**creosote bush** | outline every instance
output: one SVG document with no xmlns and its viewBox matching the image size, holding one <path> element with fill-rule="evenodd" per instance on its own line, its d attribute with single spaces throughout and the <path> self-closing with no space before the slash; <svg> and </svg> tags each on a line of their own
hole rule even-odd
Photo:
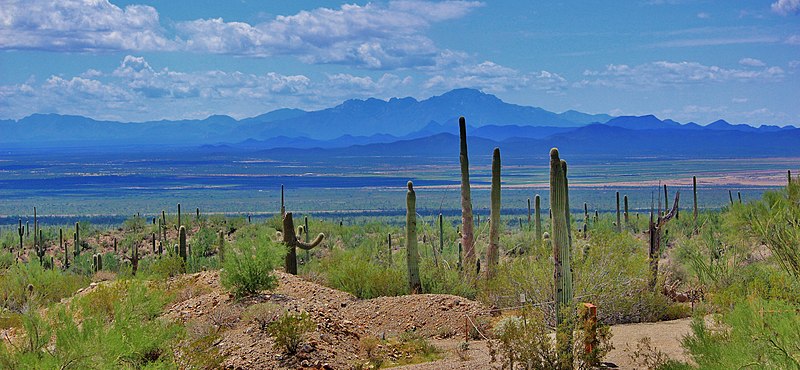
<svg viewBox="0 0 800 370">
<path fill-rule="evenodd" d="M 297 313 L 287 312 L 275 320 L 267 327 L 267 331 L 274 341 L 276 345 L 280 347 L 286 353 L 291 355 L 297 353 L 299 346 L 303 343 L 305 334 L 316 329 L 316 325 L 306 312 Z"/>
<path fill-rule="evenodd" d="M 263 228 L 250 227 L 239 234 L 237 239 L 230 247 L 226 254 L 224 269 L 220 274 L 221 282 L 224 287 L 229 290 L 237 297 L 242 297 L 255 294 L 261 291 L 273 288 L 277 283 L 277 279 L 272 272 L 279 263 L 286 250 L 278 243 L 272 241 Z"/>
</svg>

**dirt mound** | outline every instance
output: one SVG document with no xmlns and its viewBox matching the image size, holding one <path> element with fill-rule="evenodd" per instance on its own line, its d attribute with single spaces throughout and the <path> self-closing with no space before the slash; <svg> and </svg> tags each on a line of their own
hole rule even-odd
<svg viewBox="0 0 800 370">
<path fill-rule="evenodd" d="M 177 277 L 169 282 L 178 293 L 177 302 L 168 308 L 163 315 L 165 319 L 178 321 L 186 325 L 190 339 L 211 331 L 222 333 L 214 342 L 213 349 L 226 358 L 222 365 L 231 369 L 316 368 L 341 369 L 363 361 L 359 348 L 359 340 L 366 335 L 389 337 L 398 335 L 405 331 L 414 331 L 426 337 L 449 335 L 463 333 L 465 313 L 478 317 L 488 310 L 479 303 L 460 297 L 448 295 L 419 295 L 359 300 L 350 294 L 313 283 L 296 276 L 278 272 L 279 284 L 275 290 L 244 300 L 236 301 L 219 286 L 219 272 L 213 271 Z M 252 312 L 264 302 L 287 310 L 307 312 L 317 327 L 296 355 L 284 356 L 258 321 L 252 319 Z M 186 349 L 178 356 L 186 359 L 191 349 Z"/>
</svg>

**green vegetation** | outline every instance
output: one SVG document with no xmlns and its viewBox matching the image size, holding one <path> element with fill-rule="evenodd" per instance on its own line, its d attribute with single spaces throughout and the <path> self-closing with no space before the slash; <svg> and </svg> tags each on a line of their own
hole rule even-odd
<svg viewBox="0 0 800 370">
<path fill-rule="evenodd" d="M 34 220 L 31 236 L 21 220 L 14 219 L 16 230 L 0 235 L 0 327 L 15 334 L 0 344 L 0 368 L 219 368 L 224 358 L 216 347 L 232 323 L 243 322 L 270 336 L 283 354 L 294 355 L 308 333 L 318 329 L 312 315 L 288 307 L 274 291 L 279 281 L 274 270 L 283 265 L 285 271 L 365 299 L 414 293 L 449 294 L 477 300 L 500 311 L 502 318 L 485 324 L 488 330 L 474 335 L 491 337 L 505 365 L 527 364 L 531 367 L 586 367 L 598 363 L 609 350 L 607 325 L 696 316 L 691 333 L 683 342 L 692 363 L 681 363 L 653 355 L 641 357 L 654 368 L 797 368 L 800 358 L 800 220 L 800 181 L 792 181 L 785 189 L 765 193 L 762 199 L 731 203 L 723 209 L 679 215 L 677 208 L 654 209 L 652 216 L 627 207 L 630 195 L 626 193 L 620 210 L 620 191 L 606 191 L 609 204 L 617 201 L 617 212 L 590 214 L 588 201 L 577 216 L 571 214 L 566 164 L 554 150 L 551 154 L 550 218 L 541 206 L 541 197 L 515 205 L 533 214 L 527 223 L 500 210 L 500 162 L 497 154 L 490 221 L 463 227 L 462 220 L 471 217 L 471 195 L 466 193 L 464 215 L 449 217 L 418 206 L 431 201 L 408 182 L 405 216 L 323 220 L 311 217 L 296 229 L 290 212 L 265 220 L 197 214 L 191 217 L 165 214 L 154 219 L 137 215 L 112 228 L 82 223 L 44 227 Z M 426 338 L 410 332 L 395 338 L 367 338 L 359 344 L 374 368 L 435 359 L 440 354 Z M 226 309 L 214 307 L 209 323 L 185 322 L 166 309 L 204 293 L 212 283 L 192 283 L 216 275 L 210 270 L 219 270 L 220 284 L 231 293 Z M 599 326 L 587 326 L 576 310 L 584 301 L 596 304 Z M 477 263 L 483 264 L 486 274 L 475 274 Z M 585 351 L 587 340 L 593 340 L 593 351 Z M 310 242 L 309 230 L 320 235 Z M 549 339 L 556 330 L 556 344 Z"/>
</svg>

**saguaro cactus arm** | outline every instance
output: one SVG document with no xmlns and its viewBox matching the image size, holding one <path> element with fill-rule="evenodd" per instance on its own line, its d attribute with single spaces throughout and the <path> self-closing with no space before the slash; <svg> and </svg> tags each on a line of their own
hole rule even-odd
<svg viewBox="0 0 800 370">
<path fill-rule="evenodd" d="M 324 239 L 324 234 L 320 233 L 314 240 L 309 243 L 301 242 L 297 237 L 294 226 L 292 212 L 286 212 L 283 217 L 283 232 L 279 234 L 283 243 L 287 249 L 284 266 L 287 273 L 293 274 L 297 275 L 297 254 L 296 249 L 300 248 L 305 250 L 309 250 L 319 245 Z"/>
</svg>

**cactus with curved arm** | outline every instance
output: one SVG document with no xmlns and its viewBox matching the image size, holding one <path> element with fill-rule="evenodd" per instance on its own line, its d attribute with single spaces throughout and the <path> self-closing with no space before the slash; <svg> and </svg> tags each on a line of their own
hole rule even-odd
<svg viewBox="0 0 800 370">
<path fill-rule="evenodd" d="M 306 250 L 310 250 L 320 244 L 324 240 L 325 235 L 321 233 L 310 243 L 306 243 L 299 240 L 296 235 L 291 211 L 287 212 L 283 217 L 283 231 L 281 234 L 283 243 L 287 249 L 287 253 L 285 259 L 285 269 L 287 273 L 297 275 L 297 254 L 296 249 L 299 248 Z"/>
</svg>

